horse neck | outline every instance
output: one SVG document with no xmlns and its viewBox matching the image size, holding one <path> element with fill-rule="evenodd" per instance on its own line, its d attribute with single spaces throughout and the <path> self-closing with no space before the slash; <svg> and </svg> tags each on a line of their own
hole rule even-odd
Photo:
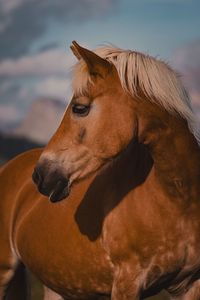
<svg viewBox="0 0 200 300">
<path fill-rule="evenodd" d="M 187 200 L 191 202 L 192 198 L 195 202 L 200 195 L 200 187 L 199 183 L 200 173 L 200 151 L 199 146 L 195 138 L 189 129 L 186 121 L 179 117 L 170 115 L 166 112 L 161 112 L 161 110 L 157 108 L 157 109 L 147 113 L 148 117 L 141 117 L 139 122 L 140 132 L 140 140 L 149 146 L 150 152 L 154 161 L 154 165 L 156 177 L 158 178 L 164 189 L 170 196 Z"/>
</svg>

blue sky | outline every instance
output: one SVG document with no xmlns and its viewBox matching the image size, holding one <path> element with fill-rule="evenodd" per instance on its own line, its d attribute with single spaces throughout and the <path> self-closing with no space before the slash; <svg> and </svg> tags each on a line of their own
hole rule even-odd
<svg viewBox="0 0 200 300">
<path fill-rule="evenodd" d="M 54 97 L 66 102 L 70 92 L 70 79 L 67 70 L 75 62 L 69 49 L 71 41 L 76 40 L 87 47 L 94 48 L 103 43 L 112 43 L 122 48 L 127 48 L 141 51 L 161 58 L 168 61 L 186 75 L 186 82 L 192 90 L 196 104 L 200 93 L 198 89 L 199 84 L 193 74 L 200 74 L 200 36 L 199 32 L 200 24 L 200 0 L 194 0 L 78 0 L 74 1 L 68 0 L 58 1 L 50 0 L 46 1 L 36 0 L 0 0 L 0 38 L 1 42 L 0 53 L 0 126 L 20 120 L 31 103 L 41 97 Z"/>
<path fill-rule="evenodd" d="M 55 42 L 55 39 L 62 48 L 65 43 L 68 47 L 73 39 L 93 47 L 105 42 L 110 42 L 124 48 L 131 48 L 150 53 L 154 55 L 158 55 L 164 58 L 170 58 L 175 49 L 199 37 L 200 19 L 199 15 L 200 9 L 200 1 L 196 0 L 123 0 L 121 1 L 114 1 L 113 7 L 106 12 L 104 16 L 96 17 L 94 18 L 90 17 L 82 22 L 81 27 L 79 22 L 75 22 L 66 26 L 60 24 L 60 22 L 52 22 L 46 34 L 37 42 L 37 46 L 44 44 L 44 37 L 46 42 Z"/>
</svg>

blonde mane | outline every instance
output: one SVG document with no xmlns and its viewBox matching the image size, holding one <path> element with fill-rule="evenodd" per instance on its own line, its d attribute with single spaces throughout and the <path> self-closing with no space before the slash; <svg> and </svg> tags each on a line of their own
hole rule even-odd
<svg viewBox="0 0 200 300">
<path fill-rule="evenodd" d="M 191 103 L 187 93 L 178 75 L 169 65 L 162 61 L 153 57 L 137 52 L 129 50 L 124 50 L 109 46 L 99 48 L 94 51 L 98 55 L 112 63 L 116 68 L 121 82 L 122 88 L 134 97 L 138 97 L 138 90 L 142 91 L 146 97 L 148 99 L 152 102 L 157 103 L 170 113 L 176 112 L 185 119 L 187 120 L 189 128 L 196 138 L 200 145 L 200 134 L 195 114 L 192 109 Z M 72 84 L 74 92 L 79 93 L 83 93 L 83 91 L 87 89 L 88 85 L 91 80 L 86 64 L 82 60 L 74 67 L 74 76 Z"/>
</svg>

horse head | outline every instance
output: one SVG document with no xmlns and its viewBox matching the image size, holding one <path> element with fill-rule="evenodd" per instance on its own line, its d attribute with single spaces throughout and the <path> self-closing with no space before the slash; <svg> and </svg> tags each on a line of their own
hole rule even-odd
<svg viewBox="0 0 200 300">
<path fill-rule="evenodd" d="M 116 68 L 112 63 L 93 52 L 80 46 L 75 42 L 72 43 L 71 49 L 79 61 L 74 71 L 73 90 L 73 96 L 66 111 L 59 127 L 44 150 L 34 171 L 33 175 L 33 179 L 41 193 L 49 197 L 51 201 L 58 201 L 68 196 L 71 185 L 97 171 L 109 162 L 121 152 L 125 149 L 135 134 L 137 126 L 137 121 L 135 115 L 134 102 L 131 97 L 122 87 Z"/>
</svg>

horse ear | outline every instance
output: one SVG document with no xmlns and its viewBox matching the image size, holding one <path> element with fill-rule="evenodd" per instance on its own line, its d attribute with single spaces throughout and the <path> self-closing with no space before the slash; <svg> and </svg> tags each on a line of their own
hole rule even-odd
<svg viewBox="0 0 200 300">
<path fill-rule="evenodd" d="M 107 60 L 102 58 L 93 52 L 87 49 L 82 47 L 75 41 L 73 41 L 71 47 L 70 47 L 72 51 L 79 61 L 82 58 L 85 62 L 86 63 L 88 68 L 91 75 L 99 75 L 102 77 L 104 77 L 106 73 L 108 73 L 111 69 L 111 65 Z"/>
<path fill-rule="evenodd" d="M 73 53 L 76 57 L 79 61 L 81 58 L 81 56 L 77 50 L 73 43 L 74 43 L 76 42 L 72 42 L 72 45 L 70 47 Z"/>
</svg>

